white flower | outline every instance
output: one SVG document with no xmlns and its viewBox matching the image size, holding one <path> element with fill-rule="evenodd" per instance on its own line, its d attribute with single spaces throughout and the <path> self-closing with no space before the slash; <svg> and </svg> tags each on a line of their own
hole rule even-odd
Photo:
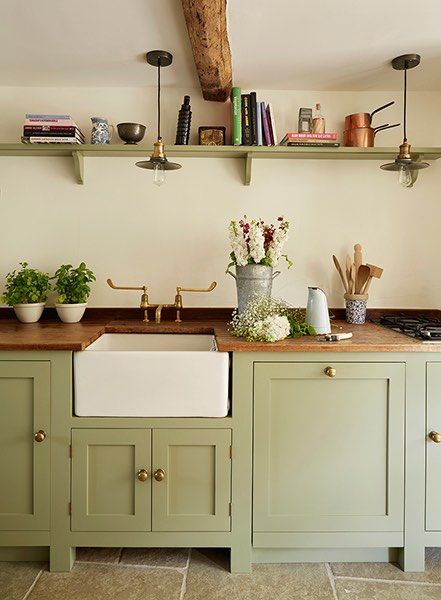
<svg viewBox="0 0 441 600">
<path fill-rule="evenodd" d="M 276 265 L 282 255 L 283 247 L 288 238 L 289 226 L 289 221 L 282 221 L 279 226 L 279 227 L 275 232 L 272 240 L 269 245 L 267 252 L 269 260 L 272 266 Z"/>
<path fill-rule="evenodd" d="M 265 241 L 263 232 L 259 222 L 253 220 L 251 223 L 249 232 L 248 237 L 249 235 L 249 252 L 251 257 L 256 264 L 259 264 L 265 256 L 264 240 Z"/>
<path fill-rule="evenodd" d="M 248 247 L 245 239 L 243 235 L 242 230 L 240 230 L 236 221 L 231 221 L 229 228 L 229 238 L 234 255 L 236 260 L 236 265 L 243 266 L 248 264 Z"/>
<path fill-rule="evenodd" d="M 269 316 L 262 320 L 256 322 L 253 328 L 253 331 L 255 338 L 261 341 L 273 342 L 285 339 L 290 333 L 290 325 L 286 316 Z"/>
</svg>

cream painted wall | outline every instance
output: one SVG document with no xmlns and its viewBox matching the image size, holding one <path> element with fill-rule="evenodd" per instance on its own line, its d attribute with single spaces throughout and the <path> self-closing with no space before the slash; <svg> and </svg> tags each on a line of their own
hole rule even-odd
<svg viewBox="0 0 441 600">
<path fill-rule="evenodd" d="M 60 263 L 86 261 L 99 276 L 89 304 L 96 306 L 136 306 L 139 299 L 136 292 L 115 292 L 104 284 L 108 275 L 120 284 L 149 284 L 151 301 L 172 301 L 176 284 L 203 287 L 215 278 L 219 285 L 210 295 L 185 295 L 186 305 L 226 306 L 235 304 L 234 280 L 224 273 L 228 255 L 227 226 L 230 219 L 246 215 L 272 219 L 283 213 L 294 225 L 287 249 L 296 266 L 275 280 L 274 294 L 298 305 L 305 305 L 308 285 L 320 285 L 328 292 L 331 306 L 343 306 L 342 290 L 330 257 L 334 253 L 342 259 L 356 241 L 365 247 L 365 259 L 385 268 L 382 280 L 371 285 L 370 306 L 393 307 L 440 307 L 441 285 L 438 248 L 439 244 L 441 160 L 422 173 L 413 190 L 403 190 L 397 185 L 395 175 L 381 171 L 377 161 L 255 160 L 251 187 L 242 186 L 243 161 L 231 159 L 182 159 L 183 170 L 169 175 L 166 186 L 157 189 L 151 182 L 151 173 L 135 168 L 131 158 L 86 158 L 86 186 L 76 185 L 70 159 L 0 157 L 0 289 L 3 289 L 4 274 L 23 259 L 35 266 L 52 272 Z M 24 112 L 70 112 L 88 135 L 90 115 L 108 116 L 110 122 L 137 121 L 148 124 L 148 141 L 153 140 L 155 117 L 154 90 L 145 88 L 4 88 L 0 88 L 0 139 L 5 142 L 18 141 Z M 299 106 L 310 106 L 320 100 L 330 129 L 340 131 L 344 114 L 372 109 L 394 98 L 398 106 L 376 117 L 376 124 L 400 122 L 401 94 L 384 92 L 260 92 L 258 97 L 274 103 L 279 137 L 288 129 L 295 130 Z M 409 137 L 415 146 L 440 146 L 441 130 L 439 116 L 441 93 L 410 93 Z M 229 106 L 203 102 L 197 89 L 191 90 L 195 138 L 198 125 L 222 125 L 229 121 Z M 164 89 L 164 141 L 174 142 L 177 110 L 187 90 Z M 402 131 L 395 129 L 378 135 L 378 146 L 398 146 Z"/>
</svg>

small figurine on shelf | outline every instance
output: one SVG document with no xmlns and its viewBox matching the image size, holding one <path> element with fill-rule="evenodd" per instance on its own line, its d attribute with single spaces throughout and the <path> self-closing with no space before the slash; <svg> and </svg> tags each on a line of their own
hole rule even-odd
<svg viewBox="0 0 441 600">
<path fill-rule="evenodd" d="M 190 96 L 185 95 L 183 104 L 182 104 L 178 114 L 178 118 L 175 145 L 188 145 L 189 143 L 191 121 L 192 115 L 190 103 Z"/>
<path fill-rule="evenodd" d="M 322 115 L 321 110 L 321 105 L 317 103 L 315 106 L 315 109 L 312 121 L 312 132 L 315 133 L 325 133 L 325 119 Z"/>
</svg>

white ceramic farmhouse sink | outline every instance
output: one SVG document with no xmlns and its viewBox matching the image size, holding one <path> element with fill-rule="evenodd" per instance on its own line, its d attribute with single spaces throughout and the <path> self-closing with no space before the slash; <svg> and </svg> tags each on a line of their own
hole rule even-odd
<svg viewBox="0 0 441 600">
<path fill-rule="evenodd" d="M 218 352 L 214 336 L 208 335 L 164 334 L 104 334 L 85 350 L 74 354 L 75 415 L 79 416 L 142 417 L 222 417 L 228 414 L 228 353 Z"/>
</svg>

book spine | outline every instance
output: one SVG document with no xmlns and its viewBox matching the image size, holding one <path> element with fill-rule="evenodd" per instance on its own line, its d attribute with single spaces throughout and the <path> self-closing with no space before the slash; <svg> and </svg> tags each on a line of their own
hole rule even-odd
<svg viewBox="0 0 441 600">
<path fill-rule="evenodd" d="M 232 145 L 242 145 L 242 119 L 241 96 L 241 89 L 238 87 L 233 87 L 231 92 L 232 114 Z"/>
<path fill-rule="evenodd" d="M 275 123 L 274 112 L 271 103 L 268 104 L 268 109 L 270 120 L 272 136 L 274 145 L 277 145 L 277 135 Z"/>
<path fill-rule="evenodd" d="M 262 102 L 257 102 L 257 117 L 256 115 L 257 123 L 257 143 L 258 147 L 263 145 L 263 141 L 262 120 Z"/>
<path fill-rule="evenodd" d="M 337 133 L 310 133 L 294 132 L 290 132 L 285 135 L 285 138 L 289 139 L 293 138 L 297 139 L 324 140 L 337 140 Z"/>
<path fill-rule="evenodd" d="M 26 140 L 29 140 L 30 143 L 66 143 L 79 144 L 83 143 L 77 138 L 73 137 L 68 137 L 60 136 L 56 137 L 36 136 L 31 136 L 27 138 L 25 137 Z"/>
<path fill-rule="evenodd" d="M 257 97 L 256 92 L 250 92 L 250 105 L 251 127 L 251 141 L 252 145 L 257 145 Z"/>
<path fill-rule="evenodd" d="M 242 112 L 242 145 L 251 145 L 251 133 L 250 110 L 250 94 L 242 94 L 241 98 Z"/>
<path fill-rule="evenodd" d="M 261 104 L 262 121 L 265 145 L 267 146 L 271 146 L 272 145 L 270 131 L 265 104 L 263 101 Z"/>
<path fill-rule="evenodd" d="M 71 120 L 71 116 L 69 115 L 46 114 L 35 113 L 29 113 L 25 114 L 25 119 L 40 120 Z"/>
<path fill-rule="evenodd" d="M 79 130 L 74 127 L 61 127 L 51 128 L 28 126 L 23 127 L 23 134 L 26 136 L 36 135 L 37 136 L 77 136 L 81 138 L 85 138 Z"/>
<path fill-rule="evenodd" d="M 266 113 L 269 131 L 271 143 L 270 145 L 273 146 L 275 145 L 275 141 L 272 128 L 271 116 L 270 112 L 270 108 L 269 103 L 266 107 Z"/>
<path fill-rule="evenodd" d="M 293 142 L 288 142 L 286 145 L 290 147 L 339 147 L 341 143 L 335 142 L 317 142 L 299 141 L 295 141 Z"/>
<path fill-rule="evenodd" d="M 24 126 L 34 126 L 45 127 L 50 126 L 73 127 L 78 127 L 74 121 L 70 120 L 63 121 L 59 120 L 36 120 L 26 119 L 24 122 Z"/>
</svg>

